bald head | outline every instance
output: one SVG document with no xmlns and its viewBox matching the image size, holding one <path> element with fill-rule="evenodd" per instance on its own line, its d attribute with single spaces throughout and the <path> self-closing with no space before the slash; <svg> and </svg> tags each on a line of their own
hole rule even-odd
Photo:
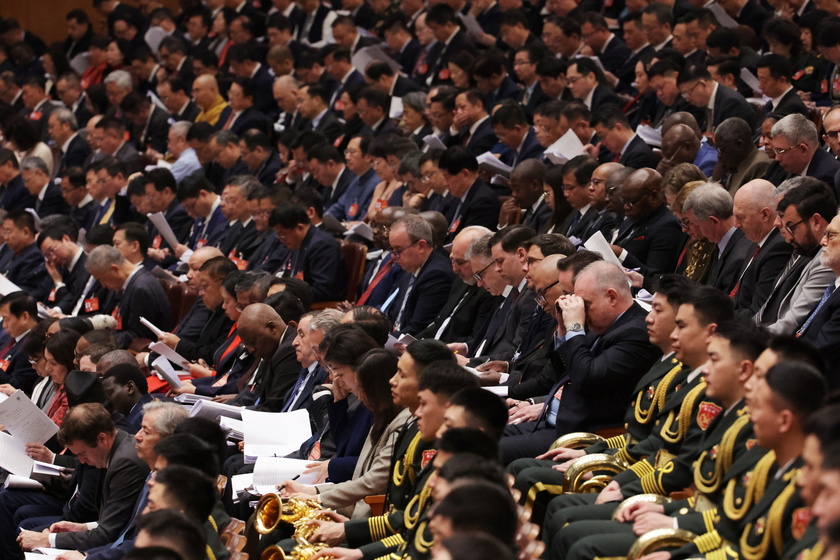
<svg viewBox="0 0 840 560">
<path fill-rule="evenodd" d="M 536 181 L 542 184 L 547 168 L 545 164 L 538 159 L 533 158 L 531 159 L 527 159 L 517 165 L 511 172 L 511 181 L 515 178 L 528 182 Z"/>
<path fill-rule="evenodd" d="M 760 243 L 775 226 L 776 209 L 776 200 L 774 196 L 775 186 L 771 183 L 763 179 L 756 179 L 745 184 L 737 190 L 733 199 L 734 226 L 741 229 L 747 239 L 752 242 Z"/>
<path fill-rule="evenodd" d="M 212 75 L 208 74 L 204 74 L 197 77 L 194 82 L 194 88 L 196 85 L 203 88 L 208 88 L 218 93 L 218 84 L 216 78 Z"/>
<path fill-rule="evenodd" d="M 210 246 L 204 246 L 194 251 L 189 260 L 190 264 L 196 262 L 199 268 L 210 259 L 224 255 L 219 248 Z"/>
<path fill-rule="evenodd" d="M 589 265 L 582 270 L 575 280 L 575 294 L 587 302 L 586 317 L 587 324 L 592 332 L 599 334 L 605 333 L 616 318 L 626 311 L 633 303 L 630 285 L 624 271 L 615 264 L 599 261 Z"/>
<path fill-rule="evenodd" d="M 702 133 L 695 117 L 690 113 L 682 111 L 670 115 L 663 121 L 662 128 L 663 137 L 670 129 L 670 128 L 678 124 L 682 124 L 688 126 L 700 140 Z"/>
<path fill-rule="evenodd" d="M 530 274 L 534 282 L 535 290 L 542 290 L 557 280 L 558 276 L 558 272 L 557 265 L 559 261 L 567 257 L 567 255 L 554 254 L 546 257 L 541 261 L 530 267 Z"/>
<path fill-rule="evenodd" d="M 267 359 L 271 358 L 276 351 L 286 329 L 286 325 L 277 312 L 270 306 L 260 303 L 256 303 L 247 306 L 243 311 L 238 322 L 238 330 L 243 344 L 248 352 L 258 358 Z"/>
<path fill-rule="evenodd" d="M 661 148 L 664 157 L 668 157 L 674 164 L 683 163 L 693 163 L 694 160 L 700 147 L 700 140 L 692 129 L 688 126 L 684 124 L 675 124 L 663 135 Z"/>
</svg>

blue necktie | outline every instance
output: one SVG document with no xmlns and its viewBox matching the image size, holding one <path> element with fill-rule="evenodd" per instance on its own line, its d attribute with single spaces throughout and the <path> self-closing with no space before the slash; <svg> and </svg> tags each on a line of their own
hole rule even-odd
<svg viewBox="0 0 840 560">
<path fill-rule="evenodd" d="M 820 310 L 825 304 L 835 290 L 835 284 L 831 283 L 826 289 L 821 299 L 818 304 L 808 317 L 802 327 L 797 331 L 796 336 L 798 337 L 802 335 L 814 320 Z"/>
<path fill-rule="evenodd" d="M 116 548 L 126 540 L 128 532 L 134 528 L 136 522 L 147 503 L 147 501 L 149 490 L 148 482 L 152 475 L 151 472 L 147 477 L 146 482 L 143 486 L 137 500 L 137 504 L 131 521 L 122 532 L 114 543 L 112 543 L 111 548 Z"/>
<path fill-rule="evenodd" d="M 301 387 L 304 383 L 308 376 L 309 372 L 307 368 L 303 368 L 294 386 L 289 394 L 289 398 L 285 404 L 281 412 L 288 412 L 291 408 Z"/>
</svg>

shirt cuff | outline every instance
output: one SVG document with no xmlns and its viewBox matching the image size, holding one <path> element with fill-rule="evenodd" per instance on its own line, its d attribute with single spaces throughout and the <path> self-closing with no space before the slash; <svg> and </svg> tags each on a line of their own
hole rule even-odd
<svg viewBox="0 0 840 560">
<path fill-rule="evenodd" d="M 622 251 L 618 257 L 619 261 L 623 264 L 628 255 L 628 253 L 626 249 L 622 249 Z"/>
<path fill-rule="evenodd" d="M 56 542 L 56 537 L 57 533 L 49 533 L 48 535 L 48 539 L 49 545 L 52 549 L 57 547 Z"/>
<path fill-rule="evenodd" d="M 567 341 L 574 337 L 578 336 L 582 336 L 586 333 L 582 331 L 570 331 L 572 332 L 567 332 L 564 341 Z"/>
<path fill-rule="evenodd" d="M 500 376 L 499 384 L 501 385 L 506 383 L 509 378 L 510 375 L 507 373 L 501 373 Z"/>
<path fill-rule="evenodd" d="M 89 531 L 97 528 L 98 526 L 98 522 L 96 521 L 92 522 L 89 522 L 85 523 L 86 526 Z"/>
</svg>

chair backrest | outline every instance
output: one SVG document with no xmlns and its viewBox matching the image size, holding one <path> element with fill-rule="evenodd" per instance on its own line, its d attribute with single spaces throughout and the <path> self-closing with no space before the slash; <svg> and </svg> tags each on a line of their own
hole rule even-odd
<svg viewBox="0 0 840 560">
<path fill-rule="evenodd" d="M 173 320 L 173 324 L 177 325 L 183 316 L 182 310 L 184 295 L 183 283 L 179 282 L 173 282 L 158 278 L 158 280 L 166 295 L 169 302 Z"/>
<path fill-rule="evenodd" d="M 347 301 L 354 302 L 357 298 L 356 289 L 362 278 L 366 261 L 367 249 L 364 245 L 357 243 L 345 241 L 341 243 L 341 249 L 347 269 L 347 288 L 345 298 Z"/>
</svg>

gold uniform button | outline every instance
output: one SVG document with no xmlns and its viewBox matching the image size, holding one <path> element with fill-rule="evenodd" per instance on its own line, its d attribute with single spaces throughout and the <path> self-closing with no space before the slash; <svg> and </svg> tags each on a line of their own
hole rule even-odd
<svg viewBox="0 0 840 560">
<path fill-rule="evenodd" d="M 681 515 L 685 515 L 689 513 L 689 508 L 684 507 L 679 510 L 679 514 Z"/>
<path fill-rule="evenodd" d="M 736 507 L 742 505 L 743 501 L 743 499 L 739 497 L 735 500 Z"/>
</svg>

